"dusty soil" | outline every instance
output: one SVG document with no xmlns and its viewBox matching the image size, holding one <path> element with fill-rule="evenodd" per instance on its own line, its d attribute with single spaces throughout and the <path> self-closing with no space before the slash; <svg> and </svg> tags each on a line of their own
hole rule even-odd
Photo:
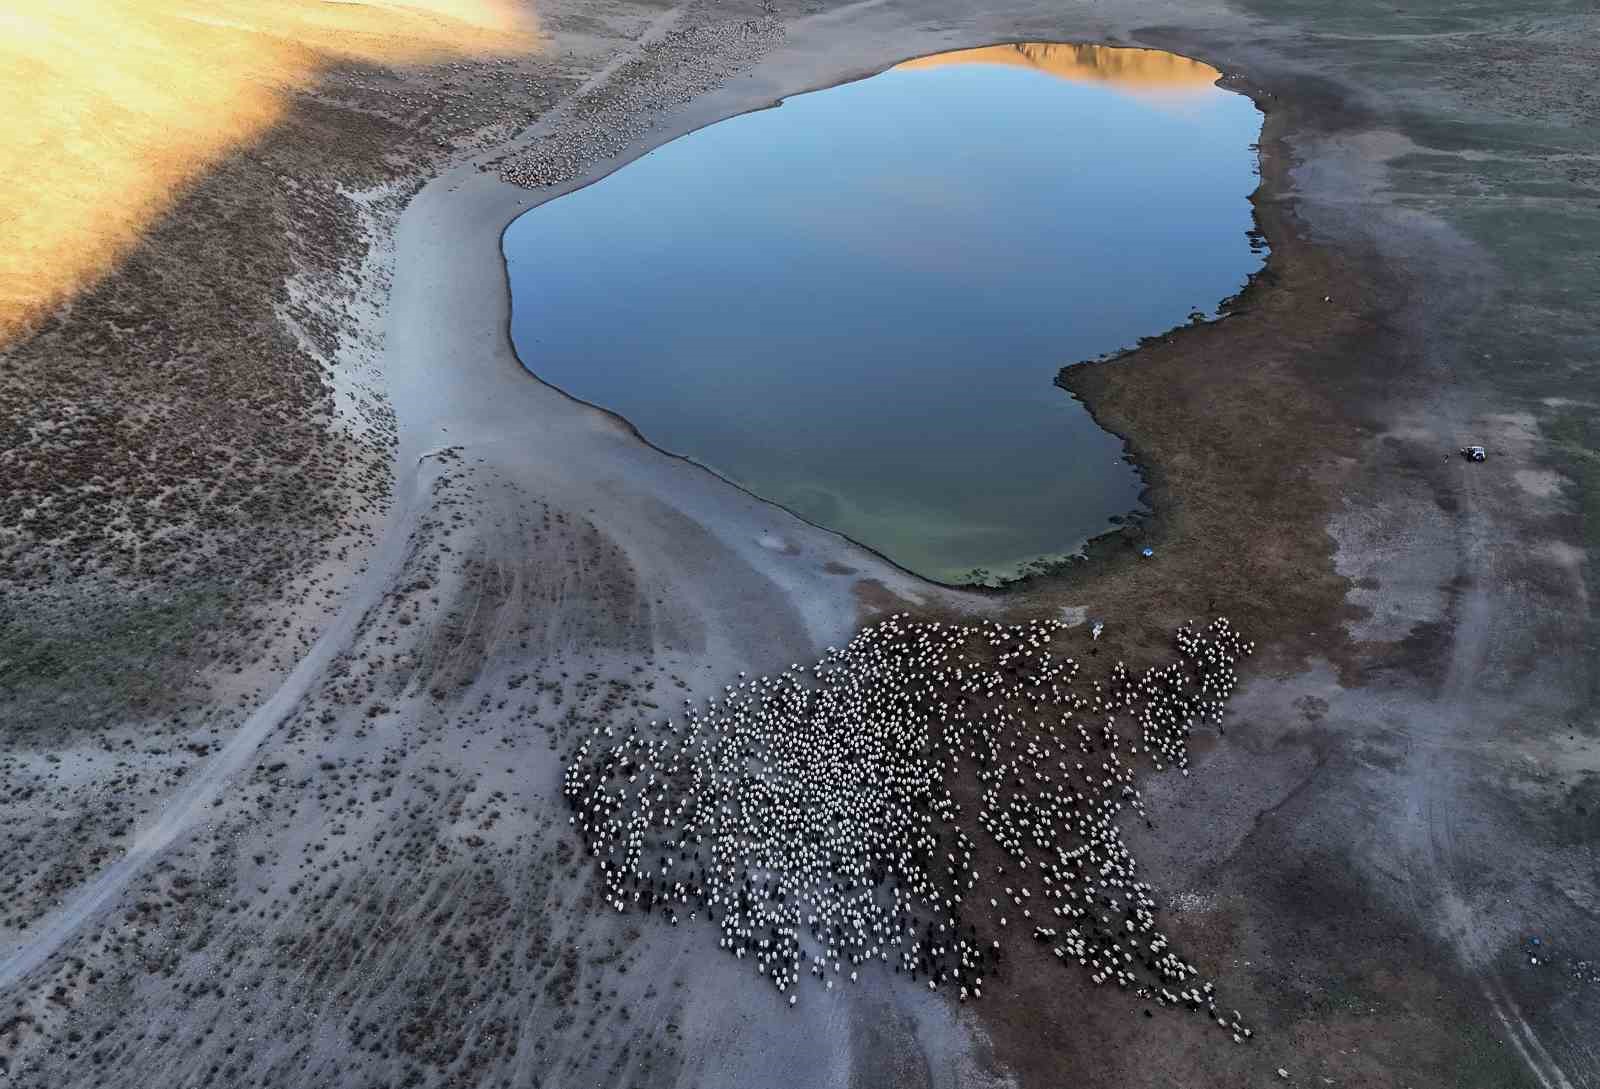
<svg viewBox="0 0 1600 1089">
<path fill-rule="evenodd" d="M 1459 11 L 1361 4 L 962 5 L 894 2 L 862 5 L 546 5 L 536 49 L 438 64 L 329 63 L 266 131 L 194 180 L 107 275 L 0 350 L 0 716 L 0 1005 L 0 1063 L 16 1084 L 1240 1085 L 1328 1084 L 1589 1086 L 1600 1081 L 1590 1030 L 1600 1019 L 1600 730 L 1594 713 L 1596 629 L 1587 590 L 1600 537 L 1600 461 L 1593 418 L 1600 177 L 1593 127 L 1594 14 L 1505 4 Z M 1223 321 L 1162 337 L 1119 359 L 1064 369 L 1060 382 L 1126 441 L 1149 479 L 1154 516 L 1101 543 L 1077 570 L 1007 595 L 946 594 L 640 443 L 623 424 L 529 380 L 509 352 L 498 233 L 514 214 L 701 124 L 930 51 L 1011 39 L 1077 40 L 1165 47 L 1215 64 L 1266 110 L 1258 217 L 1273 258 Z M 1175 940 L 1258 1029 L 1249 1044 L 1019 951 L 976 1005 L 909 990 L 887 975 L 789 1011 L 703 929 L 604 910 L 558 799 L 562 759 L 579 734 L 713 695 L 736 676 L 804 662 L 866 620 L 896 608 L 944 616 L 1063 615 L 1106 622 L 1086 661 L 1163 662 L 1179 621 L 1224 613 L 1260 645 L 1227 723 L 1193 737 L 1193 774 L 1141 782 L 1151 821 L 1126 830 Z M 1490 448 L 1482 466 L 1452 456 L 1468 441 Z"/>
</svg>

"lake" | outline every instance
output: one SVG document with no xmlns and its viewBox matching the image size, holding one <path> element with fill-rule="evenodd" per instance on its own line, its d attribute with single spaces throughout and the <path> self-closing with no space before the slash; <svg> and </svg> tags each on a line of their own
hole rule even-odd
<svg viewBox="0 0 1600 1089">
<path fill-rule="evenodd" d="M 524 213 L 503 237 L 513 299 L 512 338 L 523 364 L 546 383 L 628 419 L 650 441 L 938 582 L 996 582 L 1069 555 L 1139 506 L 1140 481 L 1119 440 L 1098 427 L 1083 406 L 1052 384 L 1060 366 L 1114 352 L 1188 321 L 1210 318 L 1265 260 L 1250 234 L 1261 115 L 1246 97 L 1214 87 L 1215 69 L 1158 51 L 1023 43 L 913 60 L 865 80 L 789 98 L 778 107 L 732 118 L 670 142 L 593 184 Z"/>
</svg>

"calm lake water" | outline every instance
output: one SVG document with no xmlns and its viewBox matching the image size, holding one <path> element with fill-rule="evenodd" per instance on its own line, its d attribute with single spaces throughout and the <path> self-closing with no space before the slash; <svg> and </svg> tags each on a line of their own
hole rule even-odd
<svg viewBox="0 0 1600 1089">
<path fill-rule="evenodd" d="M 512 338 L 524 365 L 549 384 L 626 417 L 650 440 L 940 582 L 1008 577 L 1029 562 L 1069 555 L 1138 505 L 1139 483 L 1122 446 L 1052 382 L 1060 366 L 1116 351 L 1218 307 L 1264 260 L 1249 241 L 1260 115 L 1246 98 L 1214 88 L 1215 70 L 1169 53 L 1077 46 L 997 46 L 918 60 L 856 83 L 787 99 L 781 107 L 727 120 L 663 146 L 597 183 L 526 213 L 504 235 L 513 296 Z"/>
</svg>

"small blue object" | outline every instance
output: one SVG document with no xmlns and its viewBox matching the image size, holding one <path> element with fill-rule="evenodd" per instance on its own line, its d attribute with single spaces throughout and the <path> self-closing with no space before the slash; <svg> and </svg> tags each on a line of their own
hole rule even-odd
<svg viewBox="0 0 1600 1089">
<path fill-rule="evenodd" d="M 1538 946 L 1542 944 L 1541 939 L 1537 937 L 1532 937 L 1531 942 L 1534 946 Z"/>
<path fill-rule="evenodd" d="M 1141 550 L 1142 557 L 1148 558 L 1153 557 L 1154 553 L 1152 548 L 1147 547 Z"/>
</svg>

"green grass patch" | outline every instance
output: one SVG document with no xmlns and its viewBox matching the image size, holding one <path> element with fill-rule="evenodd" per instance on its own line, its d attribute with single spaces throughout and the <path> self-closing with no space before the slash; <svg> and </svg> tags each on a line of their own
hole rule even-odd
<svg viewBox="0 0 1600 1089">
<path fill-rule="evenodd" d="M 69 594 L 44 603 L 34 599 L 0 613 L 0 708 L 11 741 L 45 743 L 60 732 L 96 728 L 117 720 L 146 718 L 172 708 L 198 663 L 210 661 L 220 633 L 225 630 L 226 596 L 218 589 L 193 589 L 139 599 L 83 600 Z"/>
</svg>

